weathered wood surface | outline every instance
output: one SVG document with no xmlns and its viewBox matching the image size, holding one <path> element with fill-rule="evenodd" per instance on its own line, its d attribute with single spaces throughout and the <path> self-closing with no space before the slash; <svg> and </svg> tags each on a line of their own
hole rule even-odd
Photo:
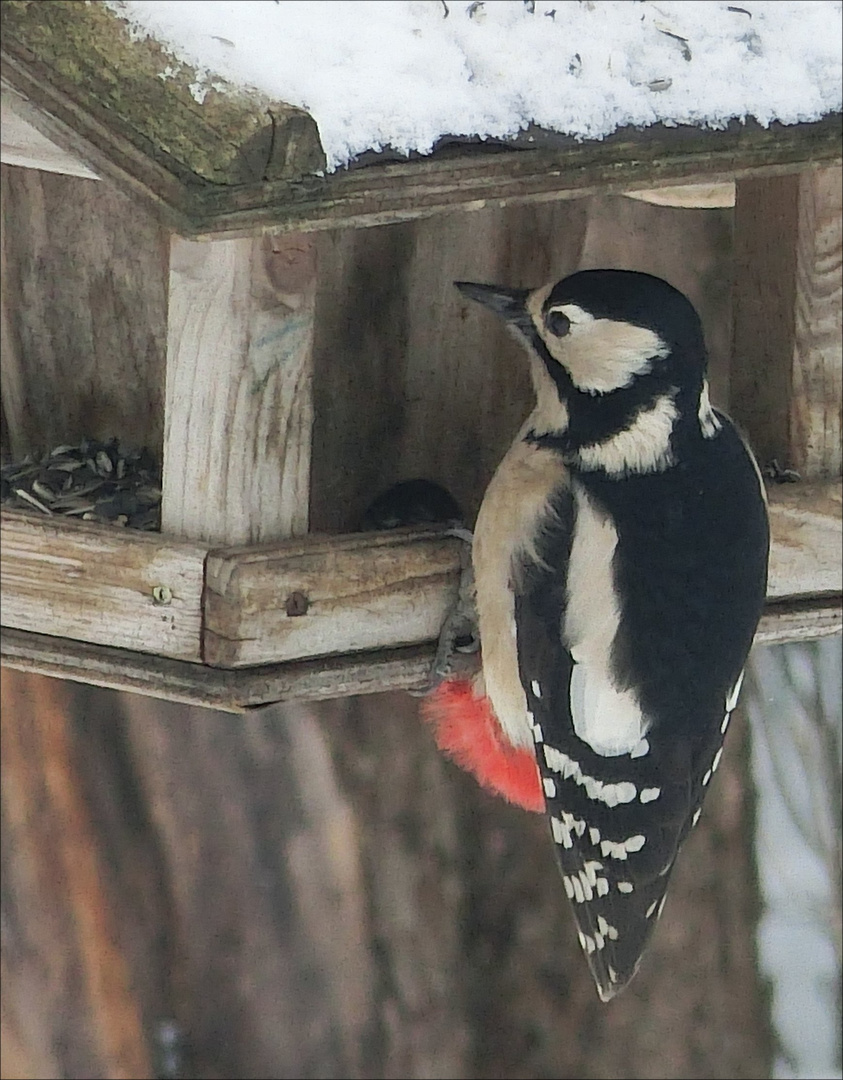
<svg viewBox="0 0 843 1080">
<path fill-rule="evenodd" d="M 309 237 L 290 235 L 201 242 L 173 238 L 171 243 L 162 512 L 162 530 L 186 538 L 218 544 L 257 543 L 307 532 L 312 416 L 312 351 L 316 268 L 314 247 Z"/>
<path fill-rule="evenodd" d="M 434 656 L 433 644 L 290 663 L 267 664 L 251 669 L 225 669 L 3 627 L 0 633 L 0 658 L 4 667 L 106 688 L 117 689 L 174 702 L 207 707 L 236 713 L 281 701 L 319 701 L 377 693 L 387 690 L 418 690 L 426 686 Z"/>
<path fill-rule="evenodd" d="M 206 685 L 203 701 L 216 704 L 220 692 L 230 701 L 277 700 L 286 696 L 334 696 L 342 690 L 361 693 L 364 680 L 377 686 L 378 650 L 398 650 L 407 645 L 431 645 L 457 592 L 462 540 L 415 530 L 320 537 L 268 546 L 215 549 L 128 530 L 4 510 L 2 517 L 3 625 L 11 628 L 227 668 L 273 664 L 273 668 L 239 684 Z M 840 601 L 843 592 L 841 494 L 837 484 L 775 486 L 770 494 L 772 541 L 768 601 L 797 600 L 766 632 L 768 641 L 803 638 L 827 633 L 827 608 L 813 599 Z M 346 656 L 354 675 L 343 674 L 343 662 L 314 689 L 284 663 L 359 652 L 371 656 L 355 669 L 353 656 Z M 179 696 L 184 686 L 126 655 L 126 688 L 138 667 L 147 672 L 147 686 L 160 677 L 162 696 L 194 701 L 205 674 L 187 675 L 186 698 Z M 407 671 L 393 665 L 390 677 L 407 687 Z M 120 655 L 105 684 L 114 685 Z M 51 671 L 61 673 L 60 658 Z M 416 657 L 410 667 L 418 674 Z"/>
<path fill-rule="evenodd" d="M 797 484 L 775 485 L 769 492 L 769 511 L 772 539 L 768 588 L 768 601 L 792 597 L 808 598 L 812 596 L 839 595 L 843 592 L 843 567 L 840 562 L 843 551 L 843 524 L 841 520 L 843 504 L 840 481 L 809 485 Z"/>
<path fill-rule="evenodd" d="M 838 166 L 787 176 L 739 181 L 737 188 L 735 216 L 735 309 L 732 391 L 736 413 L 763 461 L 777 460 L 781 466 L 798 470 L 805 480 L 841 475 L 841 417 L 843 394 L 843 177 Z"/>
<path fill-rule="evenodd" d="M 390 691 L 422 691 L 427 685 L 434 656 L 434 644 L 261 666 L 249 669 L 218 668 L 3 627 L 0 633 L 0 662 L 11 669 L 114 689 L 170 701 L 238 713 L 280 701 L 318 702 Z M 760 620 L 755 643 L 769 645 L 840 635 L 843 630 L 843 606 L 839 597 L 801 601 L 783 601 L 770 604 Z"/>
<path fill-rule="evenodd" d="M 162 197 L 178 197 L 181 187 L 202 183 L 233 185 L 301 175 L 321 168 L 325 163 L 314 120 L 300 109 L 272 101 L 255 91 L 247 94 L 216 77 L 200 104 L 190 87 L 202 81 L 198 72 L 151 38 L 132 35 L 126 22 L 100 2 L 81 6 L 71 0 L 53 0 L 45 6 L 32 0 L 4 0 L 1 11 L 5 78 L 43 111 L 33 121 L 64 139 L 77 142 L 85 158 L 108 159 L 109 171 L 119 170 Z"/>
<path fill-rule="evenodd" d="M 840 116 L 835 114 L 813 124 L 762 129 L 751 122 L 733 125 L 726 131 L 653 127 L 644 131 L 622 130 L 597 143 L 579 143 L 572 139 L 548 136 L 546 148 L 516 149 L 487 155 L 477 148 L 403 164 L 373 165 L 317 178 L 227 189 L 208 187 L 197 193 L 190 211 L 190 227 L 196 235 L 223 231 L 238 234 L 269 226 L 300 230 L 368 226 L 417 219 L 437 214 L 517 203 L 566 199 L 689 183 L 730 183 L 738 177 L 797 172 L 813 164 L 840 162 Z"/>
<path fill-rule="evenodd" d="M 456 597 L 462 541 L 404 531 L 329 538 L 312 537 L 299 544 L 288 544 L 265 551 L 260 548 L 211 552 L 206 563 L 203 647 L 204 662 L 217 666 L 236 667 L 337 654 L 396 647 L 435 640 Z"/>
<path fill-rule="evenodd" d="M 472 522 L 484 489 L 531 404 L 527 359 L 497 319 L 460 296 L 451 282 L 462 279 L 532 287 L 554 281 L 579 268 L 607 266 L 642 270 L 662 276 L 687 293 L 700 311 L 708 340 L 713 401 L 727 408 L 731 316 L 730 279 L 731 215 L 727 209 L 697 210 L 656 207 L 615 196 L 486 209 L 367 230 L 339 230 L 318 236 L 320 280 L 316 311 L 311 529 L 339 533 L 357 528 L 369 501 L 397 481 L 424 475 L 452 492 Z"/>
<path fill-rule="evenodd" d="M 91 179 L 99 179 L 98 175 L 81 161 L 47 138 L 22 115 L 19 105 L 22 99 L 11 89 L 3 86 L 0 116 L 0 163 Z"/>
<path fill-rule="evenodd" d="M 197 662 L 201 659 L 200 642 L 205 549 L 182 542 L 169 542 L 154 534 L 31 515 L 16 511 L 2 511 L 2 559 L 0 565 L 3 625 L 32 632 L 70 638 Z"/>
<path fill-rule="evenodd" d="M 44 452 L 62 443 L 77 444 L 84 435 L 105 441 L 114 436 L 137 448 L 145 445 L 160 460 L 163 431 L 164 366 L 167 308 L 166 275 L 168 238 L 147 207 L 127 199 L 109 184 L 8 166 L 0 167 L 2 199 L 2 272 L 0 278 L 2 305 L 2 446 L 4 458 L 18 460 L 28 453 Z"/>
</svg>

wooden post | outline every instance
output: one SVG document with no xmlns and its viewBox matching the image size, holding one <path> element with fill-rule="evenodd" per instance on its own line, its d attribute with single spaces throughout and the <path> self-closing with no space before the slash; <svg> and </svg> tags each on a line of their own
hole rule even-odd
<svg viewBox="0 0 843 1080">
<path fill-rule="evenodd" d="M 746 428 L 763 466 L 773 461 L 798 471 L 804 480 L 837 476 L 841 471 L 841 244 L 841 172 L 837 166 L 779 177 L 739 180 L 736 191 L 735 230 L 734 357 L 732 368 L 731 405 L 735 418 Z"/>
<path fill-rule="evenodd" d="M 162 512 L 162 532 L 214 543 L 254 543 L 304 534 L 307 530 L 312 416 L 312 344 L 316 266 L 312 239 L 298 233 L 273 236 L 202 242 L 175 237 L 171 240 Z"/>
</svg>

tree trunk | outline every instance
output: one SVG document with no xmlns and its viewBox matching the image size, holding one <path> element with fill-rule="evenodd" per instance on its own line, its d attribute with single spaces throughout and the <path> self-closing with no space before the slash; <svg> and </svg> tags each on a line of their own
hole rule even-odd
<svg viewBox="0 0 843 1080">
<path fill-rule="evenodd" d="M 397 694 L 273 708 L 238 717 L 3 671 L 3 1077 L 11 1077 L 514 1078 L 757 1078 L 769 1075 L 770 1037 L 753 944 L 757 914 L 745 727 L 737 721 L 698 828 L 682 853 L 656 937 L 632 986 L 609 1005 L 599 1003 L 577 941 L 544 821 L 491 798 L 437 752 L 411 697 Z"/>
</svg>

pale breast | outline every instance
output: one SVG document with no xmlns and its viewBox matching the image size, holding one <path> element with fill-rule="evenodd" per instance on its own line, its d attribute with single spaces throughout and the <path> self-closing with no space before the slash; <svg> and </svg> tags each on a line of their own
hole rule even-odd
<svg viewBox="0 0 843 1080">
<path fill-rule="evenodd" d="M 473 553 L 485 691 L 508 738 L 515 746 L 532 747 L 533 741 L 527 717 L 527 704 L 519 676 L 512 583 L 514 570 L 519 562 L 537 558 L 534 540 L 540 521 L 549 511 L 549 497 L 567 481 L 566 470 L 554 452 L 526 444 L 520 435 L 500 464 L 486 492 L 475 526 Z M 522 434 L 532 426 L 532 420 L 525 425 Z"/>
</svg>

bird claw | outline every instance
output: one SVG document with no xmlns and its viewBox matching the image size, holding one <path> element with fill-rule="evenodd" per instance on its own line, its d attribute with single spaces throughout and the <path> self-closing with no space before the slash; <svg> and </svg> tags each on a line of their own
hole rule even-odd
<svg viewBox="0 0 843 1080">
<path fill-rule="evenodd" d="M 480 644 L 476 606 L 476 593 L 471 553 L 472 533 L 463 527 L 455 527 L 447 530 L 443 535 L 456 537 L 464 541 L 465 546 L 461 549 L 460 558 L 461 566 L 459 587 L 456 600 L 443 623 L 435 656 L 425 687 L 421 690 L 413 692 L 414 696 L 425 696 L 447 679 L 456 676 L 470 677 L 479 669 L 478 656 Z"/>
</svg>

